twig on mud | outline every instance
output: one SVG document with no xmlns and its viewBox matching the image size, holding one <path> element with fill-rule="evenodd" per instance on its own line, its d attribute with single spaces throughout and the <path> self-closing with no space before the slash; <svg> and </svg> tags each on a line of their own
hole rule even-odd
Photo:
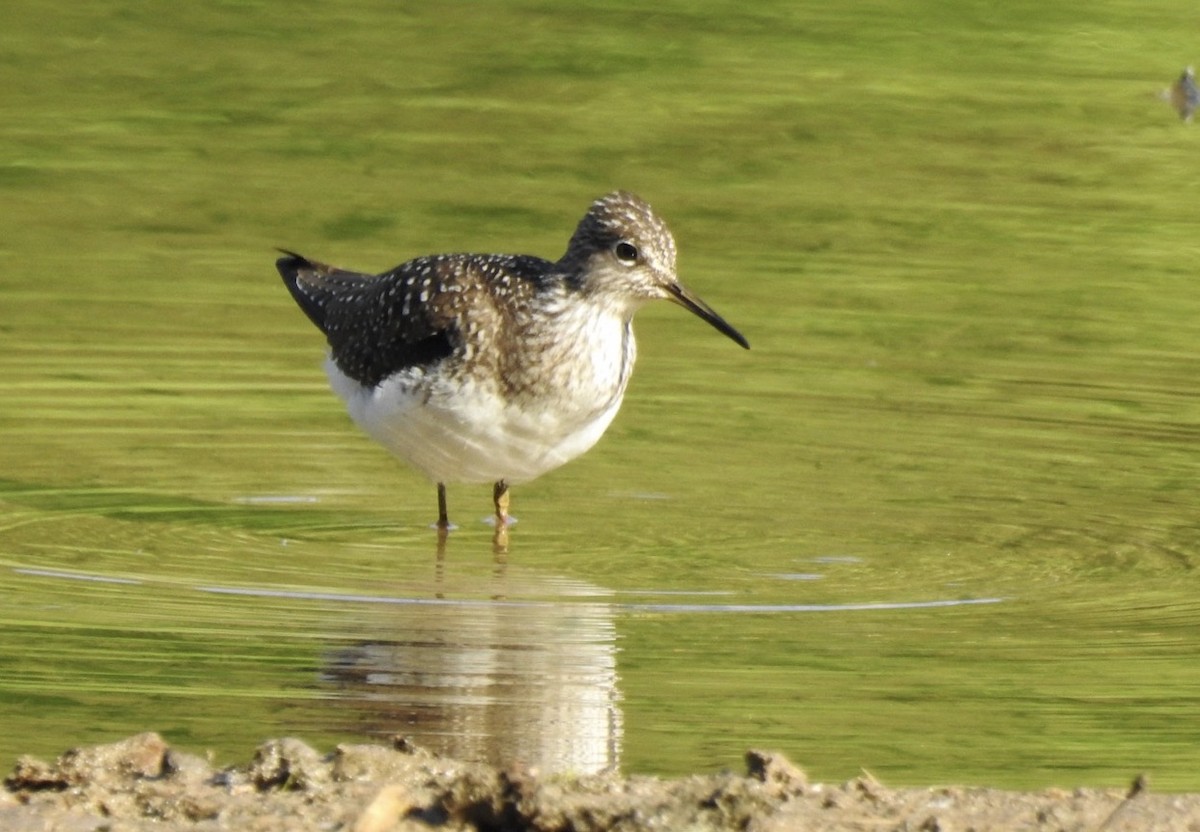
<svg viewBox="0 0 1200 832">
<path fill-rule="evenodd" d="M 1134 799 L 1148 790 L 1148 779 L 1146 773 L 1140 773 L 1133 780 L 1127 794 L 1120 804 L 1111 812 L 1103 823 L 1097 828 L 1097 832 L 1102 832 L 1110 827 L 1118 817 Z"/>
</svg>

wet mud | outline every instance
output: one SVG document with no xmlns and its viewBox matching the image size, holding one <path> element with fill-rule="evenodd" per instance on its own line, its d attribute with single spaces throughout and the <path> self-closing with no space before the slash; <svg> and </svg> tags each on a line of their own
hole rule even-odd
<svg viewBox="0 0 1200 832">
<path fill-rule="evenodd" d="M 349 832 L 413 832 L 432 829 L 459 832 L 599 832 L 603 830 L 746 830 L 752 832 L 795 830 L 922 830 L 1076 830 L 1094 832 L 1125 830 L 1200 830 L 1200 795 L 1155 794 L 1142 777 L 1134 777 L 1128 789 L 1053 789 L 1025 792 L 963 787 L 891 788 L 866 775 L 842 784 L 810 783 L 803 770 L 779 754 L 753 750 L 745 755 L 745 771 L 708 773 L 673 779 L 607 773 L 571 776 L 516 767 L 504 769 L 435 756 L 398 737 L 389 745 L 341 745 L 325 754 L 296 739 L 269 740 L 258 747 L 248 764 L 218 768 L 201 756 L 171 747 L 156 733 L 144 733 L 115 743 L 68 750 L 52 763 L 26 755 L 17 760 L 0 793 L 0 829 L 10 832 L 135 832 L 154 830 L 345 830 Z"/>
</svg>

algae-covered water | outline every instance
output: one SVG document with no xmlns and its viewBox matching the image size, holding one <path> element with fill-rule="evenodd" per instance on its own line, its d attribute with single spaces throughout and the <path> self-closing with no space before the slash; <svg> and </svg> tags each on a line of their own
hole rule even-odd
<svg viewBox="0 0 1200 832">
<path fill-rule="evenodd" d="M 1072 9 L 1043 3 L 546 3 L 536 4 L 246 3 L 50 6 L 17 0 L 0 35 L 0 434 L 0 760 L 158 729 L 171 743 L 241 760 L 262 737 L 295 734 L 317 745 L 398 732 L 460 755 L 582 770 L 617 764 L 632 772 L 676 773 L 734 765 L 747 746 L 779 748 L 823 780 L 869 771 L 893 783 L 1118 784 L 1146 770 L 1157 788 L 1200 790 L 1200 528 L 1196 498 L 1200 405 L 1195 189 L 1199 135 L 1156 96 L 1195 55 L 1188 4 L 1103 1 Z M 749 354 L 668 304 L 639 314 L 640 363 L 617 422 L 588 456 L 515 491 L 508 553 L 495 552 L 487 487 L 450 488 L 456 531 L 439 551 L 433 488 L 357 433 L 323 381 L 321 339 L 288 297 L 272 266 L 276 245 L 366 271 L 439 250 L 518 251 L 556 258 L 591 198 L 620 186 L 648 198 L 677 234 L 682 278 L 748 336 Z"/>
</svg>

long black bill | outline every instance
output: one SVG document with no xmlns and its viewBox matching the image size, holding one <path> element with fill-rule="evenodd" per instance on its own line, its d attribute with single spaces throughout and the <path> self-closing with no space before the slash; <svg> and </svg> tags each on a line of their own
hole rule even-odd
<svg viewBox="0 0 1200 832">
<path fill-rule="evenodd" d="M 666 288 L 670 296 L 670 300 L 687 309 L 711 325 L 716 329 L 746 349 L 750 348 L 746 339 L 733 327 L 701 299 L 680 283 L 675 282 L 667 285 Z"/>
</svg>

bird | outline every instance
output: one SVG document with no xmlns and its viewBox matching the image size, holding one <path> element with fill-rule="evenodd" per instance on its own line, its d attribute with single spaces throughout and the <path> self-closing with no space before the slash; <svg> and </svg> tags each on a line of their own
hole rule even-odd
<svg viewBox="0 0 1200 832">
<path fill-rule="evenodd" d="M 595 198 L 571 235 L 565 253 L 554 262 L 533 255 L 456 253 L 416 257 L 380 274 L 359 273 L 321 263 L 284 248 L 276 266 L 293 299 L 329 342 L 325 369 L 334 392 L 344 401 L 351 419 L 370 437 L 437 485 L 438 530 L 451 530 L 446 503 L 446 483 L 492 483 L 495 523 L 509 525 L 510 486 L 525 483 L 585 453 L 600 439 L 620 409 L 637 353 L 632 324 L 634 313 L 651 300 L 665 299 L 683 307 L 747 350 L 747 339 L 676 277 L 676 243 L 666 223 L 643 199 L 625 190 Z"/>
<path fill-rule="evenodd" d="M 1162 97 L 1169 101 L 1178 114 L 1181 120 L 1188 123 L 1192 121 L 1193 115 L 1200 103 L 1200 90 L 1196 86 L 1194 68 L 1188 65 L 1168 89 L 1164 91 Z"/>
</svg>

